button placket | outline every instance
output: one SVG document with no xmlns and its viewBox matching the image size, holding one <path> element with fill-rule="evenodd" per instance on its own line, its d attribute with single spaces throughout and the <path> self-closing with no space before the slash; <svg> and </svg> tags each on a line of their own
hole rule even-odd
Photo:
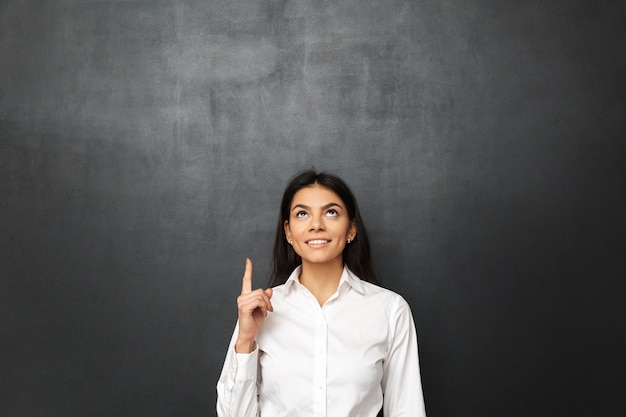
<svg viewBox="0 0 626 417">
<path fill-rule="evenodd" d="M 327 337 L 328 337 L 326 320 L 321 309 L 319 311 L 317 328 L 316 329 L 314 350 L 315 354 L 314 359 L 314 398 L 315 416 L 326 416 L 326 403 L 327 353 Z"/>
</svg>

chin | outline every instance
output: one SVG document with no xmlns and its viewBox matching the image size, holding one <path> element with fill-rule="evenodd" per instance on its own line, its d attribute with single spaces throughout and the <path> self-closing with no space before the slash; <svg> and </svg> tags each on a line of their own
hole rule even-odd
<svg viewBox="0 0 626 417">
<path fill-rule="evenodd" d="M 337 256 L 330 257 L 324 256 L 318 256 L 302 257 L 302 260 L 305 262 L 318 265 L 327 264 L 331 264 L 336 262 L 339 257 L 340 262 L 343 266 L 343 262 L 342 253 Z"/>
</svg>

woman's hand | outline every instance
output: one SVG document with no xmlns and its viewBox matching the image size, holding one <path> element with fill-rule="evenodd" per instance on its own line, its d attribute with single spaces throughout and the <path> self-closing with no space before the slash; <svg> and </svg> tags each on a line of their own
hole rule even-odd
<svg viewBox="0 0 626 417">
<path fill-rule="evenodd" d="M 255 348 L 255 338 L 263 324 L 268 311 L 273 311 L 271 303 L 272 291 L 271 287 L 265 290 L 259 289 L 252 291 L 252 263 L 250 259 L 246 259 L 246 267 L 242 282 L 242 290 L 241 295 L 237 298 L 239 326 L 239 332 L 235 347 L 236 353 L 251 353 Z"/>
</svg>

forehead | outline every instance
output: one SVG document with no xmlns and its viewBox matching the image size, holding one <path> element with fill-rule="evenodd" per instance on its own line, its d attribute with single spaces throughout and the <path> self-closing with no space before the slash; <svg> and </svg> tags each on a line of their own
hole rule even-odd
<svg viewBox="0 0 626 417">
<path fill-rule="evenodd" d="M 318 184 L 314 184 L 303 188 L 296 192 L 291 203 L 291 208 L 299 204 L 311 207 L 325 206 L 331 203 L 338 204 L 343 207 L 344 203 L 340 197 L 333 191 L 325 187 Z"/>
</svg>

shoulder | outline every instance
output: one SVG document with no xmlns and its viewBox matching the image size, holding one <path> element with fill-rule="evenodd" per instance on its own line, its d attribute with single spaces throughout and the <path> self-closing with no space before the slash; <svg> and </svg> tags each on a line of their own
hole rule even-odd
<svg viewBox="0 0 626 417">
<path fill-rule="evenodd" d="M 272 287 L 272 298 L 277 297 L 284 297 L 289 292 L 287 288 L 286 284 L 282 284 Z"/>
<path fill-rule="evenodd" d="M 351 285 L 357 292 L 361 293 L 366 297 L 376 297 L 384 299 L 390 302 L 403 303 L 404 299 L 401 295 L 393 291 L 362 279 L 345 266 L 341 281 L 345 281 Z"/>
<path fill-rule="evenodd" d="M 388 313 L 388 315 L 393 316 L 403 311 L 406 312 L 410 312 L 410 306 L 403 296 L 389 289 L 365 281 L 361 281 L 361 286 L 363 297 Z"/>
<path fill-rule="evenodd" d="M 407 303 L 403 296 L 391 290 L 369 282 L 362 281 L 362 285 L 365 294 L 372 296 L 377 296 L 382 297 L 386 299 L 390 302 L 402 304 L 407 304 Z"/>
</svg>

